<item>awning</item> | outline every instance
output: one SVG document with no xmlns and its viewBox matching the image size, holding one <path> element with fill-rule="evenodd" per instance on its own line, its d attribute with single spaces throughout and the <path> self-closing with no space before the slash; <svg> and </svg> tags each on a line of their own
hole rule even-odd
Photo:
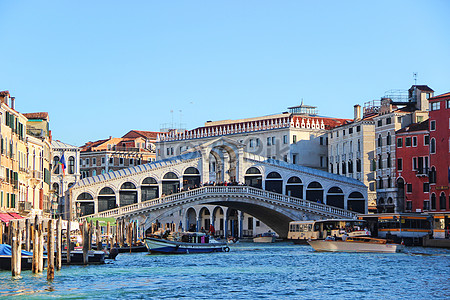
<svg viewBox="0 0 450 300">
<path fill-rule="evenodd" d="M 10 213 L 8 214 L 12 216 L 16 219 L 22 219 L 25 217 L 23 217 L 17 213 Z"/>
<path fill-rule="evenodd" d="M 92 219 L 94 225 L 95 225 L 97 220 L 99 221 L 99 226 L 107 226 L 107 222 L 110 222 L 111 227 L 116 225 L 116 219 L 112 217 L 106 218 L 108 217 L 100 218 L 95 218 L 87 217 L 86 219 L 89 223 Z"/>
<path fill-rule="evenodd" d="M 0 213 L 0 220 L 8 225 L 9 223 L 9 221 L 16 219 L 16 218 L 11 215 L 7 213 Z"/>
</svg>

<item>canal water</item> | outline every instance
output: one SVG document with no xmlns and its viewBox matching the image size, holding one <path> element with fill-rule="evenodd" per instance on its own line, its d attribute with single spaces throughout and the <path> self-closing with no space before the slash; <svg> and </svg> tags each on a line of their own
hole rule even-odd
<svg viewBox="0 0 450 300">
<path fill-rule="evenodd" d="M 63 266 L 62 270 L 55 273 L 55 281 L 47 282 L 45 269 L 43 274 L 34 275 L 29 271 L 22 272 L 21 279 L 13 279 L 10 272 L 0 270 L 0 297 L 23 299 L 49 299 L 53 298 L 80 299 L 277 299 L 450 299 L 450 250 L 415 247 L 409 247 L 404 254 L 393 254 L 323 253 L 315 252 L 308 245 L 295 245 L 283 242 L 272 244 L 239 243 L 232 246 L 229 253 L 196 254 L 188 255 L 149 255 L 145 253 L 119 254 L 115 260 L 104 265 L 94 266 Z"/>
</svg>

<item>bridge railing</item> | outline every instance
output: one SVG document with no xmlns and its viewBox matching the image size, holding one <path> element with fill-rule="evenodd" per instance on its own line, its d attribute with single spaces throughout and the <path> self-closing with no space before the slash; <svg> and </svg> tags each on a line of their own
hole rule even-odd
<svg viewBox="0 0 450 300">
<path fill-rule="evenodd" d="M 162 204 L 184 200 L 203 195 L 220 195 L 226 197 L 233 194 L 252 195 L 256 197 L 272 200 L 285 203 L 291 203 L 300 206 L 319 212 L 332 214 L 350 218 L 353 218 L 358 214 L 354 212 L 320 203 L 288 196 L 247 186 L 206 186 L 204 187 L 154 199 L 148 200 L 134 204 L 98 213 L 93 215 L 84 216 L 80 219 L 84 219 L 88 217 L 114 217 L 133 213 L 143 209 Z"/>
</svg>

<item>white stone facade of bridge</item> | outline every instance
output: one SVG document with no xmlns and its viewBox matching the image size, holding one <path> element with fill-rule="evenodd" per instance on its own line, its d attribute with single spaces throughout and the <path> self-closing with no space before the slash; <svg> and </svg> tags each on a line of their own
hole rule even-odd
<svg viewBox="0 0 450 300">
<path fill-rule="evenodd" d="M 273 191 L 280 194 L 293 196 L 339 207 L 346 210 L 352 208 L 361 213 L 367 213 L 367 188 L 359 181 L 349 178 L 313 169 L 265 158 L 244 152 L 243 145 L 223 137 L 199 146 L 180 156 L 157 162 L 83 179 L 71 188 L 72 217 L 89 214 L 97 214 L 110 209 L 120 208 L 143 202 L 153 201 L 151 199 L 192 188 L 196 185 L 209 183 L 211 178 L 210 162 L 211 158 L 216 160 L 217 172 L 223 172 L 218 175 L 226 181 L 238 181 L 265 190 Z M 178 207 L 179 214 L 185 214 L 190 207 Z M 194 208 L 198 218 L 201 208 Z M 273 206 L 274 212 L 279 208 Z M 216 210 L 210 206 L 209 210 Z"/>
</svg>

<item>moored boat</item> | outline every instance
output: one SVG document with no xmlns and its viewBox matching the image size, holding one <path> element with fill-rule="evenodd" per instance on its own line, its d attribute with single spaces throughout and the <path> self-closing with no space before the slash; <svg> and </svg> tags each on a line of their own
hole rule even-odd
<svg viewBox="0 0 450 300">
<path fill-rule="evenodd" d="M 340 240 L 327 239 L 323 240 L 312 240 L 307 242 L 313 247 L 315 251 L 332 252 L 367 252 L 388 253 L 392 253 L 403 252 L 404 248 L 404 245 L 394 243 L 388 240 L 384 239 L 379 239 L 367 237 L 347 237 L 346 239 Z"/>
<path fill-rule="evenodd" d="M 254 243 L 274 243 L 276 239 L 276 234 L 273 232 L 267 232 L 265 233 L 259 234 L 254 237 L 253 240 Z"/>
<path fill-rule="evenodd" d="M 185 232 L 183 233 L 175 233 L 169 236 L 165 239 L 160 237 L 149 237 L 145 238 L 145 243 L 147 248 L 150 253 L 179 254 L 200 253 L 223 252 L 228 252 L 230 249 L 226 243 L 217 242 L 214 238 L 208 236 L 204 233 L 196 232 Z"/>
<path fill-rule="evenodd" d="M 11 270 L 11 256 L 12 258 L 11 250 L 11 246 L 6 244 L 0 244 L 0 270 Z M 24 270 L 31 270 L 32 268 L 32 264 L 33 254 L 34 253 L 23 250 L 21 252 L 21 269 Z M 43 256 L 44 261 L 44 265 L 45 265 L 47 258 L 47 256 Z"/>
</svg>

